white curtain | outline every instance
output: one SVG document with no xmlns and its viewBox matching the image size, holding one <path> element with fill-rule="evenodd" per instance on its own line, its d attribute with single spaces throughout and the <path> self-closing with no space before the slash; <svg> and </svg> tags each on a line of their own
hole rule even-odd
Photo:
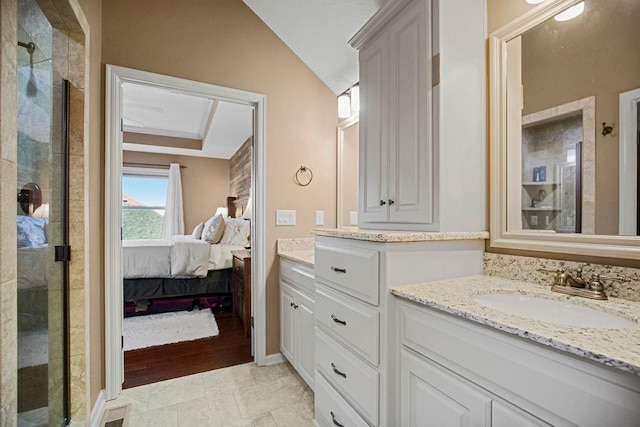
<svg viewBox="0 0 640 427">
<path fill-rule="evenodd" d="M 175 235 L 180 235 L 184 234 L 183 206 L 181 182 L 180 165 L 176 163 L 170 163 L 169 174 L 168 187 L 162 235 L 163 239 L 169 239 Z"/>
</svg>

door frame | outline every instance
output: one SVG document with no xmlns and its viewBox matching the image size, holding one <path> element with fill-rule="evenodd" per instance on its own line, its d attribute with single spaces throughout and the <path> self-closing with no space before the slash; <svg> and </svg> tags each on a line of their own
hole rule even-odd
<svg viewBox="0 0 640 427">
<path fill-rule="evenodd" d="M 255 364 L 266 365 L 266 242 L 265 206 L 266 196 L 266 95 L 256 93 L 107 64 L 106 69 L 105 116 L 105 208 L 104 212 L 105 320 L 105 400 L 115 399 L 121 393 L 124 374 L 122 343 L 122 332 L 123 314 L 121 220 L 122 136 L 120 120 L 122 109 L 122 84 L 127 82 L 167 88 L 184 93 L 202 95 L 226 101 L 254 106 L 254 130 L 252 161 L 252 200 L 254 213 L 251 222 L 252 246 L 252 295 L 252 313 L 254 320 L 252 339 Z"/>
<path fill-rule="evenodd" d="M 637 232 L 637 174 L 638 170 L 637 159 L 638 110 L 640 102 L 640 88 L 619 94 L 619 113 L 620 117 L 619 142 L 619 235 L 635 236 Z"/>
</svg>

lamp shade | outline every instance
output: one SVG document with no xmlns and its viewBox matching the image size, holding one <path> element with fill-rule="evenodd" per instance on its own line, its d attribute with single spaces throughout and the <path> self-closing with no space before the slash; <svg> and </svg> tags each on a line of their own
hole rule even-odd
<svg viewBox="0 0 640 427">
<path fill-rule="evenodd" d="M 360 102 L 359 85 L 354 85 L 350 90 L 350 104 L 351 112 L 355 113 L 359 112 L 360 108 Z"/>
<path fill-rule="evenodd" d="M 346 118 L 350 116 L 351 114 L 351 110 L 350 99 L 349 95 L 345 93 L 346 94 L 342 94 L 337 98 L 338 102 L 338 117 L 341 118 Z"/>
</svg>

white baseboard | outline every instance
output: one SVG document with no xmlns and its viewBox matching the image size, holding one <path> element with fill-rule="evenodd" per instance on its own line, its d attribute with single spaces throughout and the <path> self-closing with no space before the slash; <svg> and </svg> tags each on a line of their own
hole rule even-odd
<svg viewBox="0 0 640 427">
<path fill-rule="evenodd" d="M 99 393 L 95 403 L 91 411 L 89 427 L 100 427 L 100 423 L 104 412 L 106 402 L 105 397 L 105 393 L 103 389 Z"/>
<path fill-rule="evenodd" d="M 265 363 L 265 365 L 272 365 L 284 362 L 287 360 L 282 354 L 283 353 L 274 353 L 276 354 L 271 354 L 266 356 Z"/>
</svg>

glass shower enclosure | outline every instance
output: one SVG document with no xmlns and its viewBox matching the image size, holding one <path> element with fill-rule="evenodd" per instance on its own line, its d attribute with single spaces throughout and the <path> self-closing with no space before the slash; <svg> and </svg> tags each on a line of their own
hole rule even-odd
<svg viewBox="0 0 640 427">
<path fill-rule="evenodd" d="M 37 426 L 62 426 L 68 424 L 68 317 L 67 296 L 69 248 L 68 243 L 68 125 L 69 86 L 58 71 L 56 33 L 35 0 L 19 0 L 18 5 L 18 66 L 17 203 L 18 354 L 18 425 L 26 427 Z"/>
</svg>

